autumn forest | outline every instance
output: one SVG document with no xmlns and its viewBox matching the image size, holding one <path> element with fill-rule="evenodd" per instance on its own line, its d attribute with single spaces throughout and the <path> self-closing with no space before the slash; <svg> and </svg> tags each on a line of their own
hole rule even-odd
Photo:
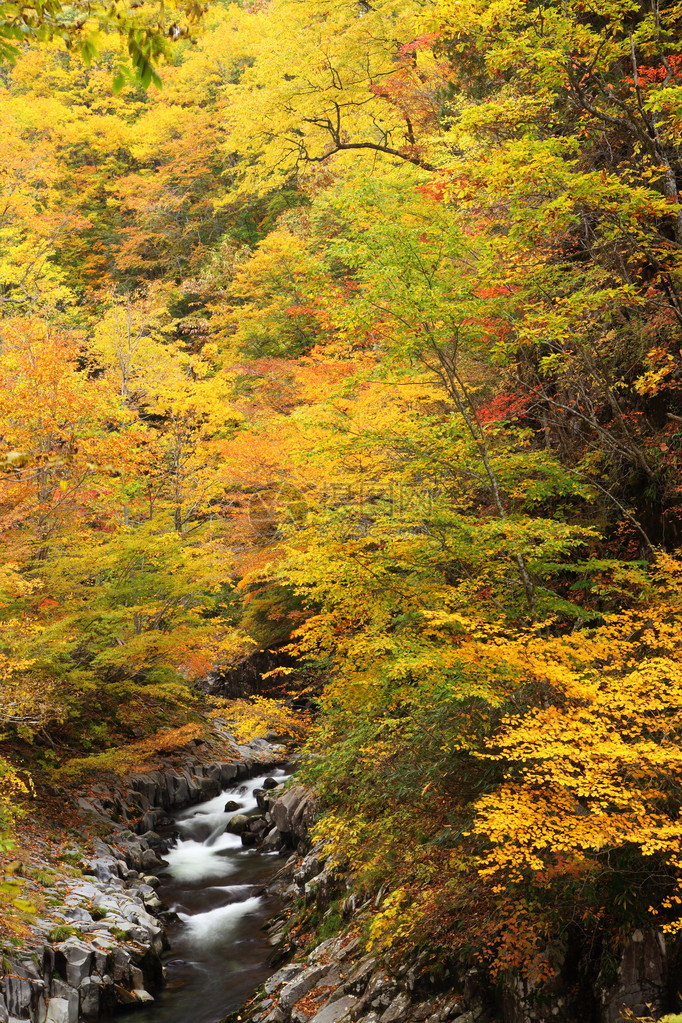
<svg viewBox="0 0 682 1023">
<path fill-rule="evenodd" d="M 69 784 L 201 735 L 212 716 L 233 713 L 247 730 L 263 719 L 298 736 L 302 776 L 322 801 L 315 832 L 362 893 L 379 893 L 363 941 L 389 963 L 414 954 L 427 972 L 448 964 L 548 984 L 562 941 L 589 947 L 595 974 L 634 929 L 653 930 L 675 947 L 682 924 L 682 144 L 682 5 L 676 0 L 276 0 L 196 3 L 0 0 L 0 817 L 4 858 L 12 859 L 39 778 Z M 265 663 L 256 683 L 238 689 L 243 665 Z M 225 698 L 207 695 L 207 680 L 236 679 Z M 10 934 L 23 910 L 2 909 Z"/>
</svg>

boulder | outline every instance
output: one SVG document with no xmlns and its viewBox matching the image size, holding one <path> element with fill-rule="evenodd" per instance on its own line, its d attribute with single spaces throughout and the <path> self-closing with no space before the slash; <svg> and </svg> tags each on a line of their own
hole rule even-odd
<svg viewBox="0 0 682 1023">
<path fill-rule="evenodd" d="M 271 803 L 273 798 L 271 794 L 267 792 L 264 788 L 258 788 L 253 790 L 253 795 L 255 798 L 258 806 L 262 811 L 266 811 L 270 809 Z"/>
<path fill-rule="evenodd" d="M 625 944 L 615 981 L 607 986 L 602 980 L 600 985 L 601 1023 L 614 1023 L 621 1020 L 627 1009 L 636 1017 L 646 1014 L 657 1017 L 666 1007 L 668 980 L 668 959 L 665 939 L 662 933 L 651 930 L 636 930 Z"/>
<path fill-rule="evenodd" d="M 151 849 L 146 849 L 141 853 L 140 860 L 140 865 L 142 870 L 147 872 L 156 870 L 164 866 L 162 859 Z"/>
<path fill-rule="evenodd" d="M 390 1005 L 380 1017 L 382 1023 L 400 1023 L 410 1015 L 411 1000 L 408 994 L 404 992 L 396 996 Z"/>
<path fill-rule="evenodd" d="M 281 848 L 282 842 L 281 836 L 276 827 L 272 827 L 265 836 L 262 842 L 261 848 L 266 852 L 272 852 L 277 851 Z"/>
<path fill-rule="evenodd" d="M 123 982 L 128 982 L 130 978 L 130 956 L 128 952 L 125 948 L 119 947 L 114 950 L 113 959 L 113 980 L 118 983 Z"/>
<path fill-rule="evenodd" d="M 133 994 L 138 1004 L 146 1004 L 154 1002 L 154 998 L 149 992 L 144 989 L 134 989 Z"/>
<path fill-rule="evenodd" d="M 263 780 L 262 788 L 266 790 L 271 790 L 277 788 L 279 784 L 277 780 L 271 777 L 268 777 Z"/>
<path fill-rule="evenodd" d="M 305 967 L 301 964 L 297 963 L 293 963 L 285 966 L 272 976 L 264 983 L 263 988 L 267 995 L 273 994 L 280 985 L 288 983 L 304 971 Z"/>
<path fill-rule="evenodd" d="M 310 1023 L 338 1023 L 342 1020 L 350 1017 L 351 1011 L 357 1003 L 357 999 L 352 996 L 347 995 L 325 1006 L 316 1014 L 311 1018 Z"/>
<path fill-rule="evenodd" d="M 175 770 L 172 770 L 165 773 L 167 782 L 170 806 L 179 808 L 186 805 L 190 802 L 190 787 L 187 777 Z"/>
<path fill-rule="evenodd" d="M 113 878 L 118 876 L 118 869 L 116 865 L 116 861 L 111 858 L 96 857 L 84 861 L 83 866 L 83 873 L 94 876 L 105 883 Z"/>
<path fill-rule="evenodd" d="M 366 988 L 371 977 L 376 968 L 376 959 L 373 957 L 367 957 L 360 960 L 354 967 L 346 979 L 344 990 L 347 993 L 358 995 L 362 993 Z"/>
<path fill-rule="evenodd" d="M 93 956 L 91 948 L 75 938 L 70 938 L 59 946 L 56 951 L 55 963 L 57 971 L 70 986 L 78 988 L 82 981 L 91 973 Z"/>
<path fill-rule="evenodd" d="M 199 789 L 202 800 L 207 800 L 219 795 L 221 791 L 221 786 L 219 778 L 211 777 L 204 777 L 199 780 Z"/>
<path fill-rule="evenodd" d="M 314 811 L 314 798 L 312 792 L 302 785 L 294 785 L 281 794 L 272 804 L 271 811 L 273 821 L 278 830 L 291 841 L 291 839 L 303 840 L 307 836 L 308 828 L 313 819 Z"/>
<path fill-rule="evenodd" d="M 233 834 L 242 835 L 245 831 L 249 823 L 250 818 L 244 814 L 238 813 L 233 816 L 228 823 L 226 829 L 229 832 Z"/>
<path fill-rule="evenodd" d="M 51 998 L 48 1003 L 47 1010 L 46 1023 L 77 1023 L 78 1017 L 78 1006 L 77 999 L 74 1013 L 71 1001 L 64 998 Z"/>
<path fill-rule="evenodd" d="M 387 1009 L 400 994 L 398 986 L 392 978 L 386 973 L 384 969 L 380 968 L 372 975 L 364 995 L 363 1001 L 375 1009 Z"/>
<path fill-rule="evenodd" d="M 227 786 L 229 783 L 237 778 L 238 774 L 237 766 L 234 764 L 226 764 L 228 763 L 220 765 L 220 778 L 221 786 Z"/>
<path fill-rule="evenodd" d="M 42 981 L 37 983 L 29 978 L 14 975 L 4 977 L 4 997 L 9 1015 L 13 1017 L 30 1018 L 37 1012 L 37 1007 L 44 990 L 44 985 Z"/>
<path fill-rule="evenodd" d="M 295 1004 L 315 987 L 328 971 L 329 966 L 316 965 L 307 969 L 284 986 L 280 992 L 278 1002 L 279 1007 L 285 1011 L 290 1011 Z"/>
<path fill-rule="evenodd" d="M 80 1002 L 80 1014 L 85 1017 L 95 1019 L 99 1017 L 101 1005 L 103 983 L 100 977 L 92 976 L 85 979 L 80 986 L 79 990 Z"/>
<path fill-rule="evenodd" d="M 325 863 L 323 852 L 324 843 L 319 841 L 302 860 L 294 872 L 294 880 L 301 890 L 305 887 L 306 882 L 311 880 L 323 871 Z"/>
</svg>

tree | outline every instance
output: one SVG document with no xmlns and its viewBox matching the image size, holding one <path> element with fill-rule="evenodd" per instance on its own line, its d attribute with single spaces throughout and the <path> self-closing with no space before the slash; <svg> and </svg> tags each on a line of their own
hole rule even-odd
<svg viewBox="0 0 682 1023">
<path fill-rule="evenodd" d="M 0 60 L 14 60 L 18 56 L 20 44 L 33 41 L 43 42 L 57 38 L 63 40 L 67 47 L 76 49 L 84 60 L 89 61 L 96 54 L 99 34 L 103 32 L 119 34 L 125 43 L 128 57 L 121 65 L 113 84 L 119 87 L 123 84 L 129 63 L 136 78 L 145 89 L 150 83 L 161 84 L 155 66 L 169 54 L 169 42 L 188 34 L 204 9 L 192 0 L 169 5 L 148 1 L 132 7 L 121 4 L 108 5 L 84 0 L 75 5 L 62 3 L 58 0 L 42 0 L 29 4 L 19 4 L 11 0 L 4 0 L 0 6 Z"/>
<path fill-rule="evenodd" d="M 408 3 L 383 3 L 362 7 L 349 3 L 331 4 L 324 0 L 302 9 L 284 0 L 262 10 L 242 11 L 234 7 L 231 55 L 241 70 L 231 92 L 228 144 L 240 158 L 244 187 L 252 192 L 286 183 L 294 173 L 341 153 L 381 155 L 431 169 L 425 145 L 428 133 L 439 110 L 438 88 L 442 84 L 428 49 L 417 42 L 420 9 Z M 430 79 L 421 64 L 435 73 Z"/>
</svg>

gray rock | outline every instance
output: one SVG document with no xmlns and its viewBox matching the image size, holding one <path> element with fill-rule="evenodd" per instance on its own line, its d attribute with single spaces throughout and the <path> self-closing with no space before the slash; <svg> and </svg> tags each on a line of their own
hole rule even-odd
<svg viewBox="0 0 682 1023">
<path fill-rule="evenodd" d="M 107 952 L 98 948 L 94 948 L 94 960 L 95 970 L 98 975 L 102 976 L 107 972 L 108 962 L 109 958 Z M 107 941 L 107 939 L 96 938 L 94 942 Z"/>
<path fill-rule="evenodd" d="M 362 993 L 367 987 L 370 977 L 376 966 L 376 959 L 372 957 L 360 960 L 347 977 L 343 990 L 347 993 L 358 995 Z"/>
<path fill-rule="evenodd" d="M 200 779 L 199 786 L 201 798 L 207 800 L 219 795 L 221 790 L 221 786 L 219 778 L 203 777 L 205 778 Z"/>
<path fill-rule="evenodd" d="M 85 979 L 80 986 L 79 990 L 80 1002 L 80 1014 L 87 1018 L 96 1018 L 100 1015 L 103 982 L 101 978 L 96 976 L 92 976 Z"/>
<path fill-rule="evenodd" d="M 358 1000 L 351 995 L 347 995 L 342 998 L 327 1005 L 320 1010 L 310 1021 L 310 1023 L 340 1023 L 341 1020 L 348 1016 Z"/>
<path fill-rule="evenodd" d="M 147 849 L 142 852 L 140 859 L 140 865 L 143 871 L 152 871 L 164 866 L 162 859 L 151 849 Z"/>
<path fill-rule="evenodd" d="M 452 1020 L 466 1014 L 466 999 L 460 995 L 455 995 L 445 1001 L 440 1008 L 440 1017 L 442 1021 Z M 483 1009 L 481 1005 L 473 1006 L 469 1003 L 469 1012 L 472 1016 L 473 1021 L 481 1018 L 483 1014 Z M 553 1015 L 557 1015 L 558 1003 L 562 1001 L 559 999 L 552 1004 Z"/>
<path fill-rule="evenodd" d="M 81 881 L 70 889 L 72 895 L 77 895 L 89 900 L 96 899 L 100 892 L 100 889 L 93 883 L 85 881 Z"/>
<path fill-rule="evenodd" d="M 329 967 L 325 965 L 315 965 L 307 969 L 301 974 L 283 987 L 280 993 L 278 1003 L 281 1009 L 287 1012 L 302 998 L 312 990 L 325 975 L 328 971 Z"/>
<path fill-rule="evenodd" d="M 335 879 L 330 869 L 326 866 L 323 871 L 304 885 L 303 893 L 306 905 L 311 905 L 316 904 L 323 909 L 330 903 L 332 891 L 335 885 Z"/>
<path fill-rule="evenodd" d="M 322 854 L 323 843 L 321 842 L 316 844 L 313 848 L 303 859 L 294 872 L 294 879 L 302 890 L 306 883 L 315 877 L 320 874 L 323 869 L 325 860 Z"/>
<path fill-rule="evenodd" d="M 153 895 L 145 896 L 144 901 L 147 908 L 155 912 L 161 909 L 163 904 L 160 898 L 155 893 L 151 894 Z"/>
<path fill-rule="evenodd" d="M 398 1023 L 408 1017 L 411 1006 L 411 1000 L 408 994 L 403 992 L 396 997 L 381 1016 L 381 1023 Z"/>
<path fill-rule="evenodd" d="M 285 966 L 267 980 L 263 986 L 265 992 L 269 995 L 273 993 L 277 988 L 289 982 L 304 971 L 305 967 L 301 964 L 296 963 Z"/>
<path fill-rule="evenodd" d="M 136 1000 L 140 1004 L 146 1004 L 154 1002 L 154 998 L 149 992 L 144 989 L 139 989 L 133 989 L 133 994 Z"/>
<path fill-rule="evenodd" d="M 232 781 L 236 779 L 238 773 L 236 765 L 227 763 L 220 765 L 220 781 L 222 786 L 227 786 Z"/>
<path fill-rule="evenodd" d="M 165 772 L 168 789 L 170 806 L 179 807 L 189 804 L 190 799 L 190 788 L 188 780 L 184 775 L 174 770 Z"/>
<path fill-rule="evenodd" d="M 410 1015 L 412 1020 L 416 1023 L 421 1023 L 433 1015 L 436 1007 L 434 1001 L 430 1001 L 426 1002 L 422 1002 L 412 1006 Z"/>
<path fill-rule="evenodd" d="M 76 1020 L 78 1019 L 79 1003 L 79 996 L 78 991 L 70 987 L 62 996 L 68 1003 L 69 1018 Z"/>
<path fill-rule="evenodd" d="M 75 938 L 70 938 L 55 948 L 55 966 L 61 977 L 72 987 L 77 988 L 83 979 L 90 973 L 92 962 L 92 953 L 89 947 Z"/>
<path fill-rule="evenodd" d="M 623 950 L 615 983 L 607 987 L 602 984 L 600 992 L 602 1023 L 615 1023 L 623 1018 L 624 1011 L 628 1009 L 636 1016 L 647 1014 L 656 1017 L 664 1011 L 667 994 L 668 973 L 667 952 L 664 935 L 651 930 L 635 930 Z"/>
<path fill-rule="evenodd" d="M 128 952 L 124 949 L 120 947 L 115 949 L 113 956 L 113 980 L 117 983 L 130 981 L 130 957 Z"/>
<path fill-rule="evenodd" d="M 282 843 L 281 835 L 275 826 L 266 835 L 262 842 L 262 849 L 267 852 L 270 851 L 275 851 L 279 849 Z"/>
<path fill-rule="evenodd" d="M 69 1000 L 74 991 L 74 989 L 65 981 L 57 976 L 54 976 L 49 983 L 49 996 L 53 998 L 60 998 Z"/>
<path fill-rule="evenodd" d="M 283 834 L 303 838 L 306 830 L 304 825 L 308 806 L 312 807 L 312 793 L 302 785 L 294 785 L 281 795 L 274 803 L 272 807 L 272 812 L 274 823 Z"/>
<path fill-rule="evenodd" d="M 14 975 L 4 977 L 4 997 L 9 1015 L 21 1018 L 30 1018 L 36 1010 L 38 1002 L 41 998 L 44 988 L 44 983 L 34 981 L 28 978 Z"/>
<path fill-rule="evenodd" d="M 77 1023 L 78 1017 L 78 1011 L 77 998 L 74 1012 L 71 1001 L 63 998 L 51 998 L 48 1003 L 47 1010 L 46 1023 Z"/>
<path fill-rule="evenodd" d="M 399 994 L 399 990 L 395 982 L 382 970 L 378 970 L 371 978 L 364 996 L 365 1001 L 373 1008 L 379 1009 L 380 1008 L 387 1009 Z"/>
<path fill-rule="evenodd" d="M 91 914 L 79 906 L 66 908 L 63 913 L 64 919 L 76 922 L 81 921 L 83 922 L 91 920 Z"/>
</svg>

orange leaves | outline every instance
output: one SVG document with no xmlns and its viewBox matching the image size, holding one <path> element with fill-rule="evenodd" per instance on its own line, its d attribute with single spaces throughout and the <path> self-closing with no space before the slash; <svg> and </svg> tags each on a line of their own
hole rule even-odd
<svg viewBox="0 0 682 1023">
<path fill-rule="evenodd" d="M 121 749 L 110 749 L 85 757 L 74 758 L 66 761 L 55 773 L 58 778 L 68 780 L 89 776 L 98 771 L 111 771 L 120 774 L 143 769 L 150 764 L 155 765 L 159 754 L 171 753 L 185 746 L 197 738 L 204 736 L 204 730 L 200 724 L 192 723 L 172 728 L 162 728 L 138 742 L 132 743 Z"/>
</svg>

